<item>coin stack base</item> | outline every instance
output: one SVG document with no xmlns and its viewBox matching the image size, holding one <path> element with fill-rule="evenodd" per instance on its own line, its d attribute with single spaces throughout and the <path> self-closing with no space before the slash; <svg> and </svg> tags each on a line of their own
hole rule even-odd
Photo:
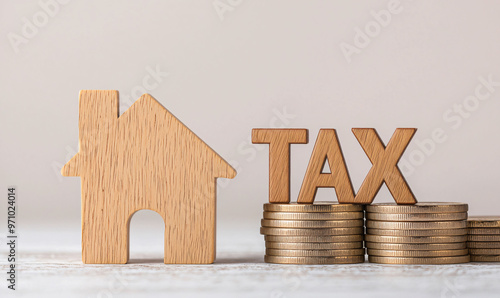
<svg viewBox="0 0 500 298">
<path fill-rule="evenodd" d="M 478 216 L 468 218 L 468 246 L 471 257 L 471 261 L 476 262 L 500 262 L 500 216 Z"/>
<path fill-rule="evenodd" d="M 362 205 L 342 204 L 335 202 L 317 202 L 313 204 L 299 204 L 295 203 L 285 204 L 264 204 L 264 209 L 261 232 L 265 237 L 266 253 L 265 262 L 280 264 L 305 264 L 309 265 L 326 264 L 346 264 L 363 263 L 365 259 L 365 250 L 363 246 L 364 218 Z"/>
<path fill-rule="evenodd" d="M 466 243 L 467 239 L 467 217 L 468 205 L 459 203 L 418 203 L 414 205 L 398 205 L 394 203 L 383 203 L 366 206 L 366 221 L 367 233 L 365 237 L 365 244 L 367 248 L 369 262 L 384 264 L 452 264 L 465 263 L 470 261 Z"/>
</svg>

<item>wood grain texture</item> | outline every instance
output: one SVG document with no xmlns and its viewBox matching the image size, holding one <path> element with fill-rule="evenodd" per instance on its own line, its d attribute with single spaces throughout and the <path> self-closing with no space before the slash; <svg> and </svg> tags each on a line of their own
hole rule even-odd
<svg viewBox="0 0 500 298">
<path fill-rule="evenodd" d="M 252 129 L 252 142 L 255 144 L 269 144 L 269 203 L 286 203 L 290 202 L 290 144 L 308 144 L 308 129 Z"/>
<path fill-rule="evenodd" d="M 298 198 L 298 203 L 313 203 L 318 188 L 323 187 L 334 187 L 336 192 L 337 198 L 340 203 L 349 203 L 354 201 L 354 192 L 347 168 L 335 129 L 320 129 L 303 181 Z M 321 173 L 327 159 L 330 173 Z"/>
<path fill-rule="evenodd" d="M 384 181 L 397 204 L 415 204 L 417 201 L 415 197 L 397 165 L 398 162 L 416 132 L 416 128 L 397 128 L 386 147 L 374 128 L 353 128 L 352 131 L 373 165 L 364 180 L 354 200 L 349 203 L 371 204 L 382 185 Z"/>
<path fill-rule="evenodd" d="M 150 95 L 144 94 L 122 115 L 118 117 L 118 92 L 113 90 L 101 91 L 80 91 L 79 106 L 79 151 L 62 169 L 63 176 L 80 176 L 82 193 L 82 258 L 84 263 L 111 264 L 128 262 L 129 256 L 129 226 L 131 216 L 139 210 L 150 209 L 160 214 L 165 222 L 165 242 L 164 263 L 197 264 L 213 263 L 215 255 L 216 177 L 233 178 L 237 172 L 214 151 Z"/>
</svg>

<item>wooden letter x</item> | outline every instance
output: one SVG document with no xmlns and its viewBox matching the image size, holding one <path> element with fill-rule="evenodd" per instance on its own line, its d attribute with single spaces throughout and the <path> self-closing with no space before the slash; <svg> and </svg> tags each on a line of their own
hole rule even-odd
<svg viewBox="0 0 500 298">
<path fill-rule="evenodd" d="M 373 165 L 361 186 L 353 202 L 341 202 L 345 203 L 370 204 L 380 189 L 384 181 L 397 204 L 415 204 L 417 201 L 401 172 L 397 166 L 397 164 L 416 131 L 414 128 L 397 128 L 386 148 L 375 130 L 371 128 L 353 128 L 352 131 Z"/>
</svg>

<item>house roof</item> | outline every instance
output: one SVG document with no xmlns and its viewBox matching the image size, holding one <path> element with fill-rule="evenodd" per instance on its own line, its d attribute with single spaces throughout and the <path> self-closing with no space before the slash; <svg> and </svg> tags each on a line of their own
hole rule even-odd
<svg viewBox="0 0 500 298">
<path fill-rule="evenodd" d="M 139 111 L 148 115 L 148 117 L 156 117 L 158 113 L 162 113 L 166 112 L 168 116 L 176 121 L 190 134 L 192 134 L 192 138 L 197 142 L 201 142 L 205 148 L 213 154 L 215 166 L 217 169 L 215 176 L 223 178 L 234 178 L 236 174 L 236 170 L 214 150 L 185 125 L 158 101 L 149 94 L 143 94 L 134 104 L 115 120 L 121 122 L 129 120 L 134 111 L 140 110 Z M 61 172 L 63 176 L 78 176 L 79 162 L 79 152 L 69 161 L 64 165 Z"/>
</svg>

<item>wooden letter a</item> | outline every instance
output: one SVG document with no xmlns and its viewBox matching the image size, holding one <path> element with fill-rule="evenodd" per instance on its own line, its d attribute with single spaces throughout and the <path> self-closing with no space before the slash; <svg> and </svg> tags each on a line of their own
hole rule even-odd
<svg viewBox="0 0 500 298">
<path fill-rule="evenodd" d="M 345 162 L 335 129 L 321 129 L 319 132 L 300 191 L 298 198 L 298 203 L 313 203 L 318 187 L 334 187 L 339 202 L 350 202 L 354 201 L 354 192 Z M 329 166 L 331 173 L 321 173 L 326 160 L 328 160 Z"/>
</svg>

